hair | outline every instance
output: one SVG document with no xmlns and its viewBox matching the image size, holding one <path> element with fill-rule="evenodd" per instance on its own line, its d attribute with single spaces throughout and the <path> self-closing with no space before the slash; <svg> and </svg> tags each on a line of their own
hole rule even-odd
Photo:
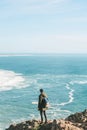
<svg viewBox="0 0 87 130">
<path fill-rule="evenodd" d="M 41 94 L 43 91 L 43 89 L 40 89 Z"/>
</svg>

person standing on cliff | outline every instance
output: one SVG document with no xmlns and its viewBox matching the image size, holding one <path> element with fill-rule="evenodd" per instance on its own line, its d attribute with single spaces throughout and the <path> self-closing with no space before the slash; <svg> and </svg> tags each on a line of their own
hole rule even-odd
<svg viewBox="0 0 87 130">
<path fill-rule="evenodd" d="M 45 98 L 47 98 L 47 96 L 44 92 L 43 89 L 40 89 L 40 93 L 38 101 L 38 109 L 40 112 L 41 119 L 41 123 L 43 123 L 43 116 L 44 114 L 45 122 L 46 124 L 47 122 L 46 109 L 47 109 L 46 106 L 46 102 Z"/>
</svg>

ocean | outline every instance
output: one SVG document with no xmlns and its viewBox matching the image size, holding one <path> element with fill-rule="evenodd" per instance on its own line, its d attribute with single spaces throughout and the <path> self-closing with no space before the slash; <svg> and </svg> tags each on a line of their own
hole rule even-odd
<svg viewBox="0 0 87 130">
<path fill-rule="evenodd" d="M 76 112 L 82 111 L 87 108 L 87 54 L 50 54 L 42 55 L 38 54 L 38 55 L 33 54 L 31 55 L 1 55 L 0 58 L 0 130 L 5 130 L 9 125 L 13 123 L 17 123 L 25 120 L 34 119 L 40 119 L 39 111 L 38 111 L 36 102 L 38 101 L 39 89 L 43 88 L 46 93 L 47 93 L 50 104 L 50 106 L 48 110 L 47 111 L 47 115 L 48 119 L 54 119 L 65 118 L 69 115 Z"/>
</svg>

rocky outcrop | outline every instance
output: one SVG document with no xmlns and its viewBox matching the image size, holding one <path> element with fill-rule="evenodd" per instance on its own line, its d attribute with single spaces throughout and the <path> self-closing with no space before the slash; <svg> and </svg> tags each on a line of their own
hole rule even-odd
<svg viewBox="0 0 87 130">
<path fill-rule="evenodd" d="M 87 110 L 85 110 L 85 111 L 73 114 L 67 117 L 65 120 L 72 122 L 74 125 L 80 128 L 83 128 L 83 130 L 87 130 Z"/>
<path fill-rule="evenodd" d="M 79 113 L 76 113 L 69 116 L 64 120 L 65 119 L 55 120 L 51 121 L 51 120 L 46 123 L 40 124 L 40 121 L 34 120 L 30 121 L 26 121 L 18 124 L 13 124 L 7 129 L 5 130 L 87 130 L 87 110 L 84 111 Z"/>
<path fill-rule="evenodd" d="M 49 123 L 45 125 L 43 125 L 38 129 L 41 130 L 84 130 L 82 129 L 81 129 L 73 125 L 71 122 L 63 120 L 57 120 L 59 121 L 55 120 L 51 123 Z"/>
<path fill-rule="evenodd" d="M 73 114 L 69 116 L 64 120 L 66 120 L 70 121 L 74 123 L 83 123 L 87 122 L 87 110 L 85 110 L 85 111 Z"/>
<path fill-rule="evenodd" d="M 23 122 L 22 122 L 18 124 L 14 124 L 10 125 L 10 127 L 5 130 L 29 130 L 38 129 L 40 123 L 38 121 L 34 120 L 30 121 L 31 120 Z"/>
<path fill-rule="evenodd" d="M 59 121 L 56 120 L 50 121 L 46 124 L 41 124 L 37 121 L 33 120 L 33 121 L 22 122 L 22 123 L 16 125 L 16 124 L 11 125 L 8 129 L 5 130 L 83 130 L 73 125 L 71 122 L 63 120 L 57 120 Z"/>
</svg>

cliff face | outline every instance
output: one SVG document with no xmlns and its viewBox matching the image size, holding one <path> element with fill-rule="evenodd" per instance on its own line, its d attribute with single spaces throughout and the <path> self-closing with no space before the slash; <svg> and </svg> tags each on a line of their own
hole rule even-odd
<svg viewBox="0 0 87 130">
<path fill-rule="evenodd" d="M 69 116 L 64 120 L 62 119 L 58 120 L 48 121 L 48 123 L 44 124 L 46 123 L 40 124 L 40 122 L 36 120 L 28 121 L 23 122 L 18 124 L 14 124 L 12 125 L 7 129 L 5 130 L 87 130 L 87 110 L 85 110 L 85 111 L 73 114 Z"/>
</svg>

